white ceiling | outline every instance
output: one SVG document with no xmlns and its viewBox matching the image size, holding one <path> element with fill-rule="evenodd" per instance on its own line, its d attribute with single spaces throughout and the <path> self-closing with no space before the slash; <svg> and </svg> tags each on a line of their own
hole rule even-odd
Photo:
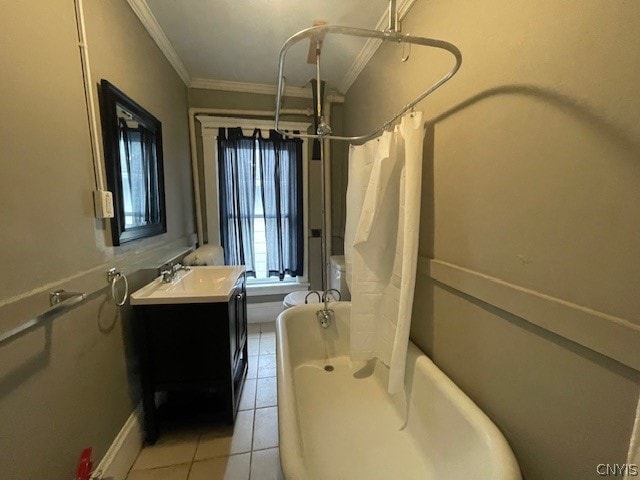
<svg viewBox="0 0 640 480">
<path fill-rule="evenodd" d="M 311 26 L 314 20 L 324 20 L 331 24 L 340 24 L 373 29 L 386 27 L 388 0 L 129 0 L 130 4 L 187 84 L 202 83 L 202 79 L 275 85 L 277 81 L 277 66 L 279 50 L 286 39 L 298 31 Z M 349 87 L 376 47 L 375 42 L 366 43 L 363 39 L 341 36 L 328 36 L 323 46 L 322 57 L 322 78 L 327 81 L 329 88 L 344 91 Z M 287 86 L 304 87 L 315 75 L 315 67 L 306 63 L 308 42 L 302 41 L 288 51 L 285 72 Z M 400 0 L 398 4 L 402 15 L 415 0 Z"/>
</svg>

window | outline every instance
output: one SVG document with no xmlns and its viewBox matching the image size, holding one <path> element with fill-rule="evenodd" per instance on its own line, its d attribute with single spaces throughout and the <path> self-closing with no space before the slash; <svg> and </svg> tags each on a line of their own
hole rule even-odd
<svg viewBox="0 0 640 480">
<path fill-rule="evenodd" d="M 259 195 L 257 203 L 263 215 L 258 219 L 264 224 L 264 238 L 265 245 L 266 277 L 270 278 L 275 276 L 282 280 L 285 276 L 296 277 L 304 275 L 304 224 L 303 191 L 303 165 L 302 157 L 303 143 L 301 139 L 293 138 L 285 138 L 271 129 L 268 138 L 263 138 L 260 131 L 257 139 L 258 188 Z M 255 238 L 259 238 L 256 233 Z"/>
<path fill-rule="evenodd" d="M 245 264 L 250 283 L 263 285 L 307 283 L 306 202 L 306 172 L 307 150 L 306 141 L 282 136 L 270 129 L 273 125 L 272 121 L 238 120 L 198 116 L 202 129 L 204 156 L 208 243 L 218 243 L 215 238 L 219 233 L 219 242 L 225 248 L 225 263 Z M 282 127 L 290 130 L 306 130 L 307 124 L 288 124 Z"/>
<path fill-rule="evenodd" d="M 149 159 L 155 157 L 154 136 L 139 126 L 137 122 L 121 120 L 119 124 L 120 128 L 119 147 L 120 158 L 126 161 L 121 162 L 122 192 L 124 207 L 124 225 L 125 229 L 147 225 L 149 223 L 158 223 L 160 219 L 159 198 L 152 194 L 157 183 L 157 173 Z M 152 184 L 150 189 L 146 188 L 148 183 Z"/>
</svg>

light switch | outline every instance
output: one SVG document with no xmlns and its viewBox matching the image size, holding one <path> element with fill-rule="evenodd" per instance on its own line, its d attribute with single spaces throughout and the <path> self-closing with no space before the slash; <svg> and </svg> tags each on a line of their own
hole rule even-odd
<svg viewBox="0 0 640 480">
<path fill-rule="evenodd" d="M 113 199 L 112 192 L 108 191 L 102 191 L 94 191 L 94 204 L 95 208 L 96 218 L 114 218 L 114 212 Z"/>
</svg>

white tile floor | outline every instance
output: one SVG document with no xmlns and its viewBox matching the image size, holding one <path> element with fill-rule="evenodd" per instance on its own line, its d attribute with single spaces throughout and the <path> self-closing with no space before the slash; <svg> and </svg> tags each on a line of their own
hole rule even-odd
<svg viewBox="0 0 640 480">
<path fill-rule="evenodd" d="M 127 480 L 282 480 L 279 460 L 275 344 L 275 324 L 271 323 L 249 324 L 248 348 L 249 352 L 249 365 L 235 426 L 189 427 L 162 435 L 155 445 L 146 447 L 142 450 L 128 475 Z"/>
</svg>

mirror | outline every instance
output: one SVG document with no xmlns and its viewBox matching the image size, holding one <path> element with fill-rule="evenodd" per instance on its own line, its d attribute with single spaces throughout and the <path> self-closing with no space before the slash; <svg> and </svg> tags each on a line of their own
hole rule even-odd
<svg viewBox="0 0 640 480">
<path fill-rule="evenodd" d="M 112 239 L 115 246 L 134 240 L 161 234 L 166 232 L 161 124 L 156 118 L 109 82 L 103 79 L 100 85 L 100 106 L 108 188 L 113 193 L 114 207 L 114 217 L 111 222 Z"/>
</svg>

